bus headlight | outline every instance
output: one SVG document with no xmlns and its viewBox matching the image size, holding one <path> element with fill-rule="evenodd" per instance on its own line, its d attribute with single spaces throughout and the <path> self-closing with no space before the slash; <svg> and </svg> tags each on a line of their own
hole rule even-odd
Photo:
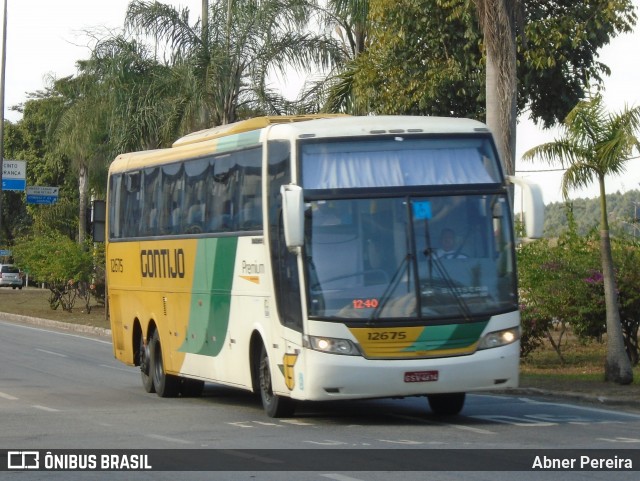
<svg viewBox="0 0 640 481">
<path fill-rule="evenodd" d="M 310 335 L 304 337 L 303 345 L 316 351 L 334 354 L 349 355 L 355 356 L 360 354 L 358 347 L 351 341 L 347 339 L 342 339 L 325 337 L 311 336 Z"/>
<path fill-rule="evenodd" d="M 478 350 L 494 348 L 513 343 L 520 339 L 520 328 L 518 327 L 517 327 L 491 332 L 485 335 L 480 341 L 478 346 Z"/>
</svg>

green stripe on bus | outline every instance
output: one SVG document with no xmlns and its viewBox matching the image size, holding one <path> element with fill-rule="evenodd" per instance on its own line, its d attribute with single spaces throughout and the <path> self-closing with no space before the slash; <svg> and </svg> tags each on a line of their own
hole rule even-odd
<svg viewBox="0 0 640 481">
<path fill-rule="evenodd" d="M 234 237 L 203 239 L 199 240 L 196 254 L 188 328 L 182 345 L 179 351 L 210 356 L 217 356 L 223 348 L 229 324 L 231 296 L 234 268 L 238 239 Z"/>
<path fill-rule="evenodd" d="M 223 137 L 218 140 L 216 148 L 217 153 L 231 150 L 235 150 L 247 147 L 256 146 L 260 145 L 260 136 L 261 130 L 256 130 L 227 137 Z"/>
<path fill-rule="evenodd" d="M 468 323 L 433 326 L 426 326 L 414 344 L 404 350 L 405 352 L 426 351 L 448 349 L 457 349 L 467 347 L 478 341 L 478 339 L 488 323 L 488 321 Z"/>
</svg>

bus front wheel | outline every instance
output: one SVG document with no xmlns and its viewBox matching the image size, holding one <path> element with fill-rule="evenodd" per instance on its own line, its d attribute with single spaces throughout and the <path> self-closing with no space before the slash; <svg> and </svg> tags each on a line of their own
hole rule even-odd
<svg viewBox="0 0 640 481">
<path fill-rule="evenodd" d="M 165 373 L 162 355 L 162 349 L 159 335 L 157 329 L 153 334 L 149 348 L 151 362 L 150 367 L 154 386 L 157 394 L 161 397 L 176 397 L 179 393 L 180 385 L 180 381 L 178 377 Z"/>
<path fill-rule="evenodd" d="M 291 399 L 274 394 L 272 388 L 272 383 L 270 365 L 266 349 L 263 344 L 261 348 L 258 363 L 258 376 L 260 395 L 263 407 L 268 416 L 276 418 L 293 416 L 294 411 L 294 404 Z"/>
<path fill-rule="evenodd" d="M 464 405 L 465 399 L 465 393 L 447 393 L 445 394 L 433 394 L 427 396 L 430 407 L 433 413 L 438 416 L 454 416 L 460 413 Z"/>
</svg>

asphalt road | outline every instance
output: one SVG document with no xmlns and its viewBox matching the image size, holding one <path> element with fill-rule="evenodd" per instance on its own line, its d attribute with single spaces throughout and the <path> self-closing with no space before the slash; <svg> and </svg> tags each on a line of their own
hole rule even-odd
<svg viewBox="0 0 640 481">
<path fill-rule="evenodd" d="M 115 479 L 255 479 L 266 480 L 293 479 L 325 481 L 456 479 L 513 479 L 513 473 L 501 471 L 515 455 L 510 449 L 525 449 L 524 453 L 540 455 L 540 463 L 557 451 L 559 459 L 591 454 L 590 449 L 613 459 L 626 459 L 629 449 L 640 454 L 640 415 L 621 409 L 604 409 L 515 395 L 485 394 L 469 395 L 461 416 L 443 420 L 432 415 L 424 398 L 303 405 L 292 419 L 268 419 L 253 394 L 208 383 L 201 398 L 163 399 L 143 391 L 138 370 L 115 361 L 109 338 L 76 334 L 0 321 L 0 450 L 69 450 L 157 450 L 186 464 L 181 472 L 52 472 L 0 471 L 0 479 L 22 480 Z M 518 479 L 637 479 L 640 461 L 634 459 L 633 471 L 601 469 L 586 471 L 517 472 Z M 186 472 L 190 450 L 207 450 L 209 456 L 230 454 L 243 462 L 241 471 Z M 278 472 L 279 456 L 292 457 L 315 465 L 314 471 Z M 443 462 L 436 473 L 414 471 L 398 473 L 416 464 Z M 483 464 L 483 457 L 492 459 L 484 464 L 497 471 L 461 471 L 467 462 Z M 356 461 L 351 465 L 342 463 L 347 449 Z M 252 449 L 278 450 L 257 455 Z M 370 465 L 380 471 L 363 469 Z"/>
</svg>

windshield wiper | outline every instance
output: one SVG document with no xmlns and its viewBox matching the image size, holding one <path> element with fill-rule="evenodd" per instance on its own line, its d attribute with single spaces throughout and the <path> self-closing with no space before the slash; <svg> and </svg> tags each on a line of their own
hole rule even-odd
<svg viewBox="0 0 640 481">
<path fill-rule="evenodd" d="M 408 252 L 398 267 L 382 295 L 380 297 L 378 304 L 371 314 L 367 322 L 369 326 L 377 319 L 391 297 L 392 294 L 402 278 L 413 257 L 412 252 Z"/>
<path fill-rule="evenodd" d="M 460 295 L 455 283 L 444 266 L 441 259 L 433 255 L 433 252 L 430 256 L 430 266 L 432 262 L 444 283 L 444 284 L 452 295 L 458 306 L 465 320 L 470 322 L 471 318 L 471 313 L 467 304 L 463 298 Z M 430 271 L 430 277 L 429 281 L 433 284 L 433 278 Z M 422 291 L 422 286 L 420 286 L 420 290 Z M 427 255 L 426 251 L 424 255 Z"/>
</svg>

